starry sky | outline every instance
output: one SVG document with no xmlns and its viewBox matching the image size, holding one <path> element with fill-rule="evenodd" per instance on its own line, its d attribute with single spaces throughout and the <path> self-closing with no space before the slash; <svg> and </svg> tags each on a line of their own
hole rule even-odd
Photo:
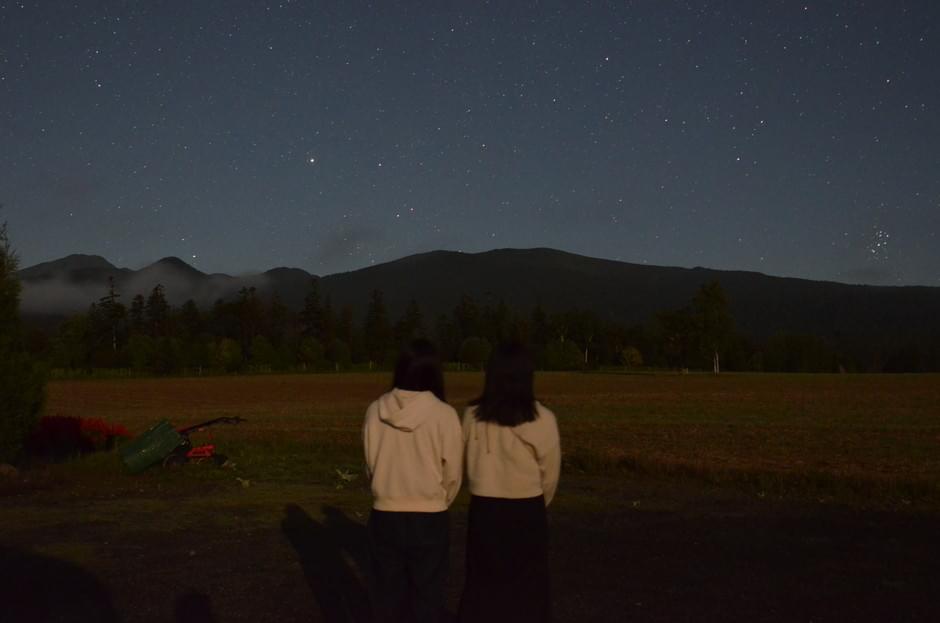
<svg viewBox="0 0 940 623">
<path fill-rule="evenodd" d="M 768 274 L 886 285 L 940 285 L 940 8 L 935 0 L 834 1 L 436 2 L 387 3 L 217 0 L 36 2 L 0 0 L 0 202 L 23 267 L 71 253 L 94 253 L 133 269 L 172 254 L 207 272 L 241 273 L 288 265 L 327 275 L 434 249 L 474 252 L 495 248 L 541 246 L 636 263 L 760 271 Z"/>
</svg>

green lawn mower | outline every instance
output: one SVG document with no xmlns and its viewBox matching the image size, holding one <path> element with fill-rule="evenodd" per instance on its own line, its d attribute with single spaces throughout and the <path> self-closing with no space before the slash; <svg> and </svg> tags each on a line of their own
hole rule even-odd
<svg viewBox="0 0 940 623">
<path fill-rule="evenodd" d="M 211 444 L 194 446 L 189 438 L 192 432 L 200 432 L 211 426 L 219 424 L 239 424 L 245 421 L 242 417 L 220 417 L 199 424 L 180 429 L 174 429 L 167 419 L 161 421 L 128 443 L 122 445 L 119 451 L 123 462 L 131 473 L 139 473 L 158 463 L 166 467 L 177 467 L 189 463 L 212 462 L 220 467 L 227 462 L 227 456 L 215 452 L 215 446 Z"/>
</svg>

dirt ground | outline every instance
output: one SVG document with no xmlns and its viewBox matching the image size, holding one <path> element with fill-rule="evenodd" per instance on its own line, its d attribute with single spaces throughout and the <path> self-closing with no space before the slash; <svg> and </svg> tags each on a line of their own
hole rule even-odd
<svg viewBox="0 0 940 623">
<path fill-rule="evenodd" d="M 540 395 L 558 414 L 566 458 L 560 489 L 550 509 L 553 619 L 557 622 L 625 621 L 940 622 L 940 540 L 938 387 L 937 376 L 769 375 L 616 375 L 540 374 Z M 387 375 L 344 374 L 74 381 L 50 383 L 46 414 L 100 418 L 127 426 L 135 435 L 163 417 L 182 425 L 235 414 L 247 420 L 243 425 L 213 429 L 209 437 L 238 464 L 230 471 L 202 465 L 128 475 L 114 453 L 96 453 L 83 459 L 23 472 L 22 483 L 0 481 L 0 623 L 58 621 L 209 622 L 368 622 L 368 566 L 364 532 L 371 500 L 361 473 L 361 468 L 360 429 L 363 406 L 387 387 Z M 467 493 L 453 507 L 448 605 L 455 613 L 462 585 Z M 449 374 L 448 395 L 458 407 L 480 390 L 480 374 Z"/>
<path fill-rule="evenodd" d="M 940 542 L 937 515 L 861 510 L 758 498 L 691 485 L 633 479 L 601 480 L 569 475 L 550 511 L 554 620 L 559 621 L 874 621 L 940 621 Z M 324 488 L 296 486 L 256 492 L 257 506 L 226 504 L 230 490 L 175 499 L 167 493 L 144 492 L 131 508 L 114 498 L 70 496 L 57 492 L 4 496 L 0 517 L 0 598 L 4 622 L 61 621 L 279 621 L 368 621 L 367 560 L 364 535 L 369 497 L 362 491 L 333 493 Z M 462 498 L 452 512 L 452 567 L 448 600 L 455 612 L 462 579 L 466 500 Z"/>
</svg>

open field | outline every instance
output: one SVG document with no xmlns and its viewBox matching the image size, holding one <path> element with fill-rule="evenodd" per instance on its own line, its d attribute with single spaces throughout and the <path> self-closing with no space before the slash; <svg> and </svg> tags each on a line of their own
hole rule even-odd
<svg viewBox="0 0 940 623">
<path fill-rule="evenodd" d="M 652 475 L 677 476 L 739 486 L 770 495 L 812 496 L 872 505 L 932 504 L 940 501 L 940 375 L 857 375 L 604 375 L 556 373 L 538 376 L 538 396 L 559 415 L 567 468 L 599 475 L 623 470 Z M 136 434 L 163 417 L 180 426 L 224 415 L 240 415 L 249 421 L 238 428 L 214 428 L 212 433 L 251 477 L 303 483 L 336 467 L 358 470 L 360 461 L 359 433 L 364 406 L 385 389 L 388 379 L 384 374 L 226 377 L 55 382 L 49 388 L 48 414 L 98 417 L 123 424 Z M 460 409 L 481 388 L 482 378 L 477 373 L 448 375 L 449 400 Z"/>
<path fill-rule="evenodd" d="M 538 394 L 558 414 L 565 456 L 561 490 L 551 511 L 557 620 L 931 620 L 937 613 L 932 590 L 940 580 L 940 546 L 935 539 L 940 493 L 940 376 L 657 375 L 539 374 Z M 102 606 L 101 617 L 76 620 L 186 620 L 187 614 L 212 611 L 217 621 L 347 620 L 362 607 L 364 557 L 362 532 L 370 501 L 360 470 L 359 428 L 364 408 L 389 382 L 385 374 L 354 374 L 75 381 L 51 383 L 46 414 L 99 417 L 139 432 L 163 417 L 180 426 L 227 414 L 247 418 L 242 426 L 211 428 L 211 440 L 237 464 L 233 471 L 198 465 L 127 476 L 112 453 L 27 472 L 17 481 L 0 482 L 0 571 L 33 579 L 29 589 L 6 583 L 0 598 L 49 604 L 66 591 L 63 603 L 85 602 L 84 612 Z M 459 596 L 466 496 L 454 508 L 452 604 Z M 448 375 L 449 400 L 459 408 L 482 386 L 479 373 Z M 37 598 L 36 577 L 47 580 L 48 597 Z"/>
</svg>

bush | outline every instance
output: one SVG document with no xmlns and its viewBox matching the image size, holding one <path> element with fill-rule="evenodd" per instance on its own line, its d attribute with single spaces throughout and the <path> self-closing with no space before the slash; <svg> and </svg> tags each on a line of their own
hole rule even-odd
<svg viewBox="0 0 940 623">
<path fill-rule="evenodd" d="M 30 457 L 39 459 L 59 461 L 96 451 L 112 449 L 118 437 L 130 437 L 129 432 L 123 426 L 110 424 L 100 419 L 63 416 L 46 416 L 41 419 L 38 425 L 29 438 L 27 448 Z"/>
<path fill-rule="evenodd" d="M 635 347 L 629 346 L 624 348 L 620 352 L 620 358 L 625 368 L 637 368 L 643 365 L 643 358 L 641 352 Z"/>
<path fill-rule="evenodd" d="M 12 353 L 0 346 L 0 463 L 10 463 L 17 460 L 23 448 L 23 444 L 38 420 L 45 395 L 45 372 L 23 353 Z"/>
<path fill-rule="evenodd" d="M 227 372 L 236 372 L 241 370 L 244 365 L 244 359 L 240 345 L 234 340 L 230 338 L 224 338 L 217 343 L 211 345 L 210 354 L 210 359 L 214 367 L 221 369 Z"/>
</svg>

